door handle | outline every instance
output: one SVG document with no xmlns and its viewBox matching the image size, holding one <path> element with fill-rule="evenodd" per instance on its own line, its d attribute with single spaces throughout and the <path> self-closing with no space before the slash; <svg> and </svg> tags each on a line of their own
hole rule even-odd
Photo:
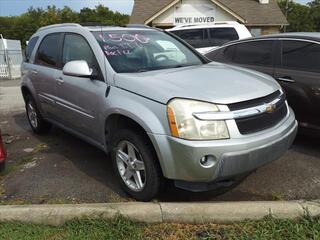
<svg viewBox="0 0 320 240">
<path fill-rule="evenodd" d="M 59 79 L 56 79 L 58 85 L 63 85 L 64 84 L 64 80 L 61 78 L 57 78 Z"/>
<path fill-rule="evenodd" d="M 277 79 L 277 80 L 290 83 L 294 83 L 296 81 L 290 78 L 292 77 L 280 77 L 278 78 Z"/>
<path fill-rule="evenodd" d="M 39 74 L 37 73 L 39 72 L 34 69 L 31 69 L 30 72 L 35 75 Z"/>
</svg>

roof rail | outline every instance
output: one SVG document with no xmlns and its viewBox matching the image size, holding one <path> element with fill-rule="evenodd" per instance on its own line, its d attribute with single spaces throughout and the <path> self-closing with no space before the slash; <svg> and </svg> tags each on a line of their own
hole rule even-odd
<svg viewBox="0 0 320 240">
<path fill-rule="evenodd" d="M 110 25 L 97 22 L 83 22 L 79 24 L 84 27 L 111 27 L 111 26 L 113 27 L 114 25 Z"/>
<path fill-rule="evenodd" d="M 60 27 L 81 27 L 81 25 L 76 23 L 64 23 L 60 24 L 55 24 L 42 27 L 37 30 L 37 32 L 53 28 Z"/>
<path fill-rule="evenodd" d="M 150 26 L 142 24 L 126 24 L 125 27 L 130 28 L 150 28 Z"/>
</svg>

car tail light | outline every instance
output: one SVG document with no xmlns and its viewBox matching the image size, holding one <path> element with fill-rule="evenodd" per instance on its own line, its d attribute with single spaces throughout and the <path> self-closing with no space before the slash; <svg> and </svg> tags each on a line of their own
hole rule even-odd
<svg viewBox="0 0 320 240">
<path fill-rule="evenodd" d="M 3 162 L 6 158 L 6 154 L 2 140 L 1 133 L 0 134 L 0 162 Z"/>
</svg>

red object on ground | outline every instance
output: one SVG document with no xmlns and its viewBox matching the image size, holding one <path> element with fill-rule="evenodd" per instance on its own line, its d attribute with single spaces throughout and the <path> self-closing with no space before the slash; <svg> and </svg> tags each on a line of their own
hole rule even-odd
<svg viewBox="0 0 320 240">
<path fill-rule="evenodd" d="M 0 133 L 0 164 L 5 161 L 6 157 L 6 153 L 4 147 L 4 146 L 1 135 L 1 130 Z"/>
</svg>

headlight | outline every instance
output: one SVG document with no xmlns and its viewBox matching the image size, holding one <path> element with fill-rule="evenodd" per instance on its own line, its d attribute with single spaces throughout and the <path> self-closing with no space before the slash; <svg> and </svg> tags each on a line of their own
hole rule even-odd
<svg viewBox="0 0 320 240">
<path fill-rule="evenodd" d="M 217 106 L 213 104 L 199 101 L 184 99 L 174 99 L 168 103 L 167 110 L 168 118 L 172 136 L 184 139 L 193 140 L 208 140 L 225 139 L 229 138 L 229 133 L 225 121 L 220 120 L 216 121 L 205 121 L 196 119 L 193 115 L 193 113 L 210 112 L 218 112 L 219 110 Z"/>
</svg>

